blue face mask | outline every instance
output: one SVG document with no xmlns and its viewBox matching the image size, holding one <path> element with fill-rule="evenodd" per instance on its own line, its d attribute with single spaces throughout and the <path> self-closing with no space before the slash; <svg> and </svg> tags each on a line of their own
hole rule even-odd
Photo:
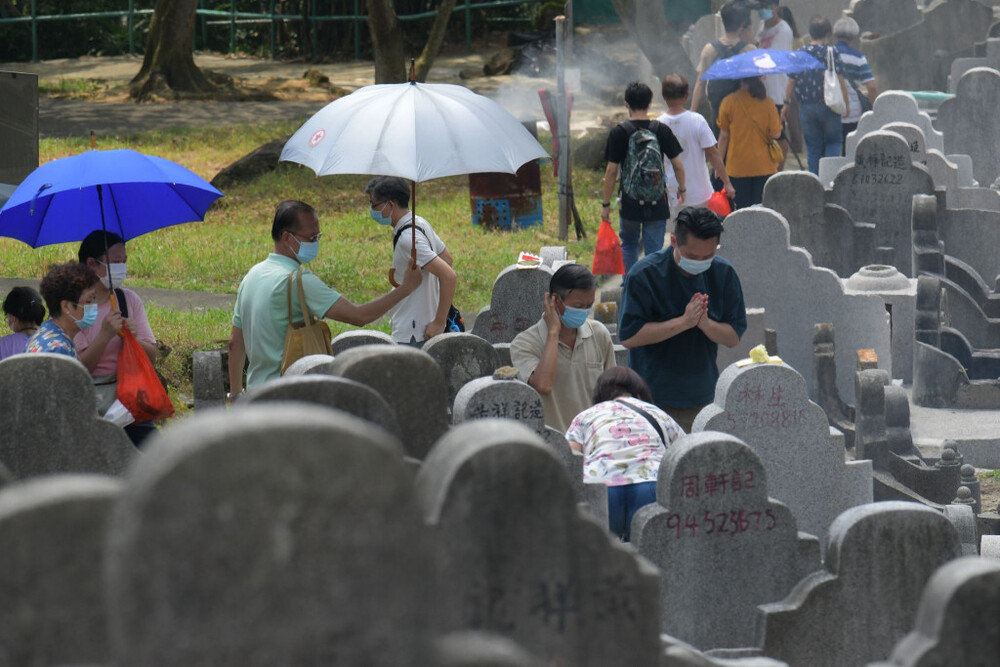
<svg viewBox="0 0 1000 667">
<path fill-rule="evenodd" d="M 389 225 L 392 221 L 391 217 L 383 215 L 382 212 L 375 209 L 370 209 L 370 215 L 372 219 L 376 222 L 381 225 Z M 384 210 L 386 204 L 383 204 L 382 209 Z"/>
<path fill-rule="evenodd" d="M 560 317 L 561 322 L 568 328 L 578 328 L 584 324 L 588 318 L 590 313 L 590 309 L 577 308 L 569 306 L 565 306 L 565 312 Z"/>
<path fill-rule="evenodd" d="M 758 15 L 761 20 L 765 21 L 769 20 L 773 18 L 773 11 L 770 9 L 758 9 Z"/>
<path fill-rule="evenodd" d="M 315 259 L 318 255 L 319 247 L 319 241 L 313 242 L 300 242 L 299 250 L 296 254 L 298 261 L 303 265 L 308 263 Z"/>
<path fill-rule="evenodd" d="M 98 306 L 95 302 L 88 304 L 84 304 L 84 317 L 80 320 L 75 320 L 76 326 L 81 330 L 87 329 L 94 325 L 97 319 L 98 313 Z"/>
<path fill-rule="evenodd" d="M 709 269 L 714 259 L 714 257 L 704 260 L 693 260 L 681 256 L 678 264 L 681 269 L 686 272 L 693 275 L 697 275 L 702 273 Z"/>
</svg>

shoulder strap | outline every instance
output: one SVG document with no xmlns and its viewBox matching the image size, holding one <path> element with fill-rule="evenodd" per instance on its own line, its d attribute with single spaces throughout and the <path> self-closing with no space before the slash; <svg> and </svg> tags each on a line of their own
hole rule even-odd
<svg viewBox="0 0 1000 667">
<path fill-rule="evenodd" d="M 615 399 L 615 402 L 625 406 L 642 416 L 653 428 L 659 437 L 661 442 L 665 447 L 666 443 L 665 436 L 661 427 L 657 421 L 645 410 L 622 399 Z"/>
<path fill-rule="evenodd" d="M 288 320 L 289 326 L 293 323 L 292 301 L 291 296 L 292 284 L 298 277 L 298 289 L 300 300 L 300 308 L 303 314 L 303 322 L 308 326 L 312 326 L 313 320 L 306 301 L 301 277 L 302 270 L 301 266 L 299 269 L 290 271 L 286 285 L 286 297 Z"/>
<path fill-rule="evenodd" d="M 114 290 L 116 297 L 118 309 L 123 318 L 128 318 L 128 307 L 124 292 L 121 288 L 114 288 Z"/>
<path fill-rule="evenodd" d="M 630 136 L 639 129 L 632 121 L 624 121 L 621 125 L 627 131 L 627 136 Z"/>
<path fill-rule="evenodd" d="M 769 139 L 758 126 L 746 107 L 742 99 L 735 97 L 744 111 L 747 117 L 750 121 L 754 127 L 757 132 L 761 137 L 764 141 L 766 145 L 770 145 L 772 139 Z"/>
<path fill-rule="evenodd" d="M 393 248 L 395 248 L 403 232 L 411 227 L 412 227 L 416 224 L 413 221 L 401 227 L 394 235 L 393 240 Z M 418 224 L 415 228 L 429 240 L 429 238 L 425 230 L 423 230 Z"/>
</svg>

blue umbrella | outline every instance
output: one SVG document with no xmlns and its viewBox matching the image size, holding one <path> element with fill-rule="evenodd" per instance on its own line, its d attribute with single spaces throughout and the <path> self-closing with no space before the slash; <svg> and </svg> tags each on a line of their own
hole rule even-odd
<svg viewBox="0 0 1000 667">
<path fill-rule="evenodd" d="M 815 69 L 825 68 L 825 64 L 806 52 L 764 49 L 758 49 L 715 61 L 702 76 L 701 80 L 724 79 L 740 79 L 763 75 L 783 73 L 795 73 Z"/>
<path fill-rule="evenodd" d="M 0 210 L 0 236 L 17 239 L 34 248 L 52 244 L 79 241 L 96 228 L 116 233 L 126 241 L 155 230 L 180 223 L 202 220 L 207 209 L 222 193 L 209 183 L 189 170 L 169 160 L 128 150 L 90 151 L 74 156 L 51 161 L 37 168 L 20 184 Z"/>
</svg>

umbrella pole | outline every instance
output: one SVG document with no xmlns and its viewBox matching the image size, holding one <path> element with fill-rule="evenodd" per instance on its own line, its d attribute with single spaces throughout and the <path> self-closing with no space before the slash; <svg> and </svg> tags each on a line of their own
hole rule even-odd
<svg viewBox="0 0 1000 667">
<path fill-rule="evenodd" d="M 108 259 L 109 251 L 105 218 L 103 206 L 103 186 L 98 183 L 97 190 L 99 204 L 99 208 L 101 212 L 102 234 L 105 252 L 105 263 L 108 276 L 108 285 L 112 309 L 116 311 L 120 309 L 116 301 Z"/>
<path fill-rule="evenodd" d="M 411 214 L 411 258 L 412 268 L 417 268 L 416 235 L 416 215 L 415 211 L 416 205 L 416 181 L 411 181 L 411 204 L 410 208 Z"/>
</svg>

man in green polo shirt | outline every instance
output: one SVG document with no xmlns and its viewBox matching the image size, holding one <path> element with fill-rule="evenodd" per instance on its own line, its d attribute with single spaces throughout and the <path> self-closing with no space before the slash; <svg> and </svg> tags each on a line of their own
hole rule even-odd
<svg viewBox="0 0 1000 667">
<path fill-rule="evenodd" d="M 278 377 L 288 323 L 286 287 L 290 273 L 309 263 L 317 256 L 322 235 L 315 209 L 301 201 L 289 200 L 279 204 L 275 213 L 271 234 L 274 244 L 274 251 L 249 271 L 239 286 L 229 347 L 229 373 L 232 399 L 242 391 L 242 372 L 248 356 L 247 388 L 252 387 Z M 421 271 L 410 268 L 404 274 L 402 284 L 388 293 L 364 304 L 355 305 L 324 283 L 307 269 L 302 271 L 302 283 L 310 313 L 361 327 L 379 318 L 417 288 L 421 281 Z M 292 312 L 300 312 L 297 290 L 292 291 Z"/>
</svg>

